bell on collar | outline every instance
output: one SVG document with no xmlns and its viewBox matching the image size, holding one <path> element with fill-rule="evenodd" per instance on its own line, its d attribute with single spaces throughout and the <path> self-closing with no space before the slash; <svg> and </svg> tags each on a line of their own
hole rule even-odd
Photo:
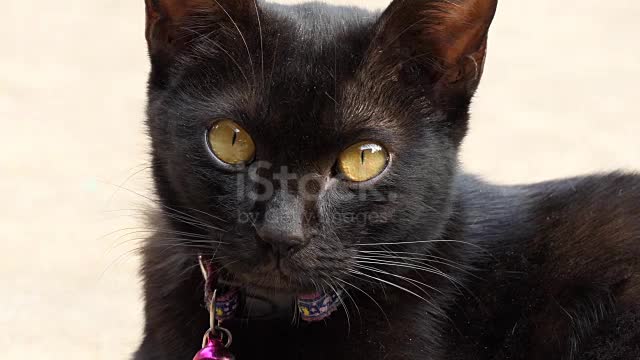
<svg viewBox="0 0 640 360">
<path fill-rule="evenodd" d="M 235 360 L 235 358 L 229 351 L 225 345 L 220 340 L 214 339 L 209 339 L 203 348 L 195 356 L 193 360 Z"/>
</svg>

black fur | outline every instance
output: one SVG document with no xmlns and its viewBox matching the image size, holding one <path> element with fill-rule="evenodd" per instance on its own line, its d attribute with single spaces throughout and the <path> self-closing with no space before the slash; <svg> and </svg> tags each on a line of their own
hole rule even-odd
<svg viewBox="0 0 640 360">
<path fill-rule="evenodd" d="M 264 287 L 287 295 L 306 292 L 318 286 L 348 290 L 343 309 L 321 324 L 291 324 L 291 320 L 227 322 L 235 337 L 233 348 L 239 359 L 640 359 L 640 177 L 618 173 L 522 186 L 498 187 L 458 171 L 458 148 L 466 133 L 469 105 L 483 70 L 488 27 L 495 11 L 496 0 L 396 0 L 384 14 L 318 4 L 283 6 L 245 0 L 189 1 L 147 0 L 147 35 L 152 65 L 149 86 L 148 127 L 152 142 L 153 174 L 162 208 L 153 223 L 159 230 L 146 244 L 143 270 L 146 305 L 145 337 L 135 360 L 187 359 L 197 351 L 208 320 L 203 304 L 202 283 L 196 257 L 199 252 L 213 257 L 228 279 L 247 287 Z M 256 141 L 256 163 L 268 162 L 270 167 L 229 170 L 213 161 L 204 139 L 208 127 L 218 118 L 234 118 Z M 339 179 L 335 166 L 336 157 L 346 147 L 363 139 L 382 142 L 393 156 L 388 169 L 377 179 L 358 185 Z M 301 233 L 305 248 L 278 263 L 282 273 L 273 269 L 273 258 L 257 234 L 265 227 Z M 252 196 L 264 186 L 253 181 L 252 172 L 276 186 L 272 197 L 257 200 Z M 297 180 L 275 181 L 282 166 L 291 174 L 310 179 L 304 189 Z M 389 252 L 362 253 L 363 249 Z"/>
</svg>

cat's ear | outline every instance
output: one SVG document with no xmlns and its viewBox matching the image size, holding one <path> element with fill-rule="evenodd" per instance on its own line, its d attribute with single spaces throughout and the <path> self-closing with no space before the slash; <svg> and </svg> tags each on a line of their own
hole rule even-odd
<svg viewBox="0 0 640 360">
<path fill-rule="evenodd" d="M 430 67 L 435 81 L 450 85 L 454 84 L 463 85 L 469 90 L 474 91 L 482 73 L 485 57 L 488 31 L 496 10 L 498 0 L 394 0 L 382 16 L 378 25 L 376 43 L 380 52 L 392 51 L 406 62 L 420 62 Z"/>
<path fill-rule="evenodd" d="M 146 37 L 151 54 L 170 53 L 189 41 L 189 34 L 197 34 L 197 30 L 190 33 L 188 27 L 194 24 L 198 17 L 206 17 L 209 22 L 216 19 L 226 22 L 232 22 L 236 19 L 241 19 L 251 11 L 255 14 L 255 0 L 145 0 L 146 10 Z"/>
</svg>

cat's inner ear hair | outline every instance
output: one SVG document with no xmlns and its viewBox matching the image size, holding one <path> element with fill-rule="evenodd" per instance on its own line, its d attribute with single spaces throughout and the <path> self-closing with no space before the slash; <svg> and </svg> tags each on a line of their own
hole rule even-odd
<svg viewBox="0 0 640 360">
<path fill-rule="evenodd" d="M 380 51 L 391 52 L 402 57 L 406 61 L 422 62 L 431 66 L 438 79 L 449 83 L 470 82 L 476 85 L 482 73 L 486 52 L 487 35 L 497 7 L 497 0 L 395 0 L 382 16 L 377 28 L 376 45 Z"/>
<path fill-rule="evenodd" d="M 198 17 L 206 17 L 211 21 L 232 22 L 239 21 L 252 10 L 254 15 L 257 7 L 255 0 L 145 0 L 146 8 L 146 37 L 151 54 L 164 53 L 170 53 L 189 41 L 189 30 L 190 24 L 195 24 Z"/>
</svg>

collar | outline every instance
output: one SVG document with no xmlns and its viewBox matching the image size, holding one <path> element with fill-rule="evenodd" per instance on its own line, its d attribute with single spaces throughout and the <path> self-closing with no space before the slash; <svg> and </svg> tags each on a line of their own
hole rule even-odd
<svg viewBox="0 0 640 360">
<path fill-rule="evenodd" d="M 202 256 L 198 256 L 199 263 L 205 282 L 204 288 L 205 300 L 209 314 L 209 328 L 203 338 L 202 349 L 195 355 L 194 360 L 235 359 L 228 349 L 232 342 L 232 336 L 230 331 L 220 326 L 222 320 L 233 318 L 260 319 L 266 320 L 281 317 L 277 315 L 288 309 L 289 314 L 294 313 L 299 315 L 301 320 L 308 322 L 313 322 L 325 319 L 331 315 L 342 301 L 338 292 L 331 295 L 318 293 L 295 297 L 282 295 L 274 295 L 271 299 L 236 287 L 220 288 L 218 273 L 211 263 L 205 264 Z M 293 307 L 297 307 L 297 312 L 291 311 Z M 226 343 L 222 342 L 226 335 Z"/>
<path fill-rule="evenodd" d="M 299 314 L 301 320 L 308 322 L 314 322 L 324 320 L 336 311 L 342 301 L 340 290 L 329 294 L 319 292 L 297 296 L 274 294 L 268 297 L 249 290 L 231 286 L 222 286 L 218 272 L 211 262 L 205 263 L 201 254 L 198 258 L 200 267 L 205 280 L 205 304 L 214 301 L 215 316 L 220 320 L 227 320 L 232 318 L 264 320 L 270 320 L 284 317 L 283 314 Z M 291 311 L 296 307 L 298 311 Z"/>
<path fill-rule="evenodd" d="M 287 318 L 297 313 L 302 321 L 313 322 L 324 320 L 337 310 L 342 301 L 340 292 L 328 294 L 317 292 L 312 294 L 295 296 L 283 294 L 272 294 L 268 296 L 257 292 L 238 288 L 219 289 L 219 294 L 216 299 L 216 316 L 221 320 L 237 319 L 256 320 L 271 320 Z"/>
</svg>

